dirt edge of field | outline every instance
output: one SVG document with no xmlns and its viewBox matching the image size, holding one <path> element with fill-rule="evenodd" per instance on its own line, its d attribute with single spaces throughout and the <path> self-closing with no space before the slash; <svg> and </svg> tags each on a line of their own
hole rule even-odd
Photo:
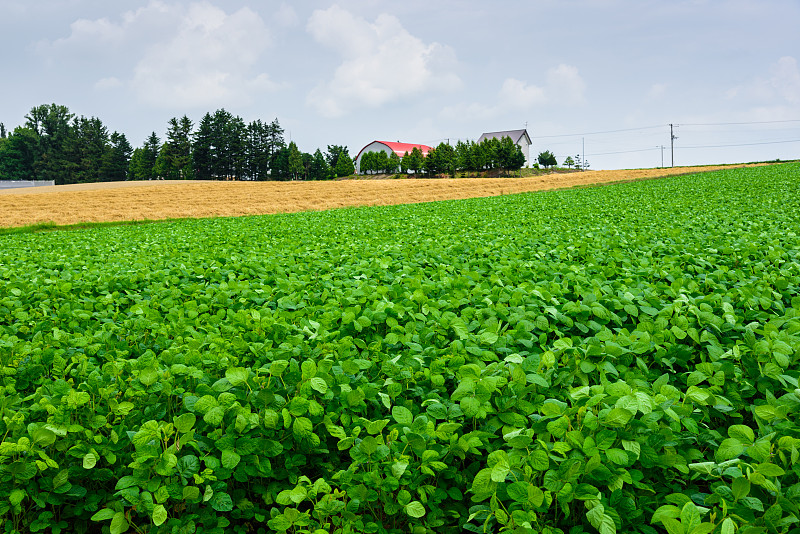
<svg viewBox="0 0 800 534">
<path fill-rule="evenodd" d="M 254 215 L 324 210 L 347 207 L 388 205 L 460 199 L 579 187 L 697 173 L 756 165 L 720 166 L 580 172 L 520 178 L 477 178 L 378 180 L 352 180 L 325 182 L 246 182 L 168 181 L 120 182 L 51 186 L 0 191 L 0 229 L 50 223 L 60 226 L 90 223 Z"/>
</svg>

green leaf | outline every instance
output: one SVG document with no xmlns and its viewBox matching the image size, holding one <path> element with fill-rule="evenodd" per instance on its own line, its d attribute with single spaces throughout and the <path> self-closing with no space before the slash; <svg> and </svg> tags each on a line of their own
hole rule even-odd
<svg viewBox="0 0 800 534">
<path fill-rule="evenodd" d="M 622 466 L 627 466 L 629 463 L 628 454 L 624 450 L 612 448 L 606 451 L 606 454 L 609 460 L 615 464 Z"/>
<path fill-rule="evenodd" d="M 517 481 L 508 485 L 506 489 L 508 494 L 511 499 L 520 503 L 525 503 L 528 499 L 528 489 L 529 483 L 521 481 Z"/>
<path fill-rule="evenodd" d="M 9 501 L 11 505 L 15 507 L 21 504 L 21 503 L 27 495 L 25 491 L 21 489 L 15 489 L 11 491 L 9 497 Z"/>
<path fill-rule="evenodd" d="M 683 529 L 687 532 L 689 532 L 701 523 L 702 520 L 700 512 L 697 507 L 693 502 L 687 502 L 683 507 L 681 511 L 681 524 Z"/>
<path fill-rule="evenodd" d="M 722 442 L 715 452 L 715 457 L 718 463 L 735 458 L 742 454 L 745 449 L 744 445 L 736 438 L 728 438 L 722 441 Z"/>
<path fill-rule="evenodd" d="M 221 460 L 221 464 L 224 468 L 229 469 L 234 469 L 239 463 L 241 459 L 240 455 L 232 450 L 227 449 L 222 451 Z"/>
<path fill-rule="evenodd" d="M 669 534 L 687 534 L 682 524 L 677 520 L 669 517 L 665 517 L 662 521 L 662 523 L 666 529 Z"/>
<path fill-rule="evenodd" d="M 402 406 L 394 406 L 392 409 L 392 416 L 395 421 L 399 424 L 407 426 L 411 425 L 413 421 L 413 415 L 411 411 L 407 408 Z"/>
<path fill-rule="evenodd" d="M 721 534 L 735 534 L 735 524 L 733 520 L 728 516 L 722 523 L 721 528 Z"/>
<path fill-rule="evenodd" d="M 761 463 L 756 468 L 756 472 L 760 473 L 765 476 L 774 477 L 780 477 L 784 475 L 786 471 L 779 466 L 775 464 L 769 463 Z"/>
<path fill-rule="evenodd" d="M 756 416 L 768 422 L 773 421 L 777 417 L 777 413 L 775 407 L 768 405 L 759 405 L 754 408 L 754 412 Z"/>
<path fill-rule="evenodd" d="M 215 511 L 222 512 L 228 512 L 233 510 L 233 502 L 229 494 L 224 492 L 215 492 L 208 502 Z"/>
<path fill-rule="evenodd" d="M 328 389 L 328 386 L 324 379 L 320 377 L 314 377 L 309 380 L 309 383 L 312 389 L 323 395 L 327 393 Z"/>
<path fill-rule="evenodd" d="M 663 505 L 658 508 L 654 513 L 651 519 L 651 524 L 659 522 L 663 522 L 664 518 L 670 518 L 675 519 L 680 517 L 681 513 L 681 509 L 674 505 Z"/>
<path fill-rule="evenodd" d="M 98 456 L 96 452 L 90 451 L 83 456 L 83 469 L 91 469 L 95 467 L 98 461 Z"/>
<path fill-rule="evenodd" d="M 729 427 L 728 432 L 729 437 L 734 438 L 745 444 L 752 444 L 755 439 L 754 431 L 750 427 L 743 425 L 733 425 Z"/>
<path fill-rule="evenodd" d="M 406 470 L 409 464 L 407 461 L 399 460 L 393 463 L 391 467 L 392 473 L 394 477 L 399 479 L 403 474 Z"/>
<path fill-rule="evenodd" d="M 420 518 L 425 515 L 426 511 L 423 505 L 418 501 L 410 501 L 405 507 L 405 512 L 411 517 L 416 518 Z"/>
<path fill-rule="evenodd" d="M 42 447 L 46 447 L 54 443 L 56 439 L 56 434 L 51 430 L 47 428 L 38 428 L 32 432 L 31 437 L 32 441 L 36 444 Z"/>
<path fill-rule="evenodd" d="M 125 514 L 122 512 L 116 512 L 113 517 L 110 526 L 110 534 L 121 534 L 125 532 L 129 529 L 129 524 L 125 517 Z"/>
<path fill-rule="evenodd" d="M 605 513 L 604 506 L 601 504 L 597 504 L 592 509 L 587 512 L 586 516 L 592 526 L 598 530 L 602 534 L 616 534 L 616 525 L 611 517 Z"/>
<path fill-rule="evenodd" d="M 367 436 L 360 442 L 358 447 L 362 452 L 368 456 L 374 454 L 377 450 L 378 446 L 378 442 L 374 436 Z"/>
<path fill-rule="evenodd" d="M 308 418 L 302 417 L 297 417 L 294 421 L 292 427 L 292 431 L 296 439 L 300 440 L 305 439 L 310 439 L 313 432 L 313 426 L 312 422 Z"/>
<path fill-rule="evenodd" d="M 225 413 L 223 408 L 219 406 L 215 406 L 205 413 L 203 418 L 205 422 L 214 427 L 220 426 L 224 418 Z"/>
<path fill-rule="evenodd" d="M 154 525 L 159 526 L 165 522 L 168 518 L 168 514 L 165 508 L 162 504 L 156 504 L 153 509 L 152 518 Z"/>
<path fill-rule="evenodd" d="M 479 498 L 484 499 L 493 494 L 498 484 L 492 480 L 492 470 L 487 468 L 486 468 L 479 471 L 473 480 L 471 491 Z"/>
<path fill-rule="evenodd" d="M 734 497 L 737 501 L 748 495 L 751 489 L 751 485 L 749 481 L 746 477 L 741 476 L 732 480 L 731 489 Z"/>
<path fill-rule="evenodd" d="M 241 367 L 234 367 L 227 369 L 225 376 L 232 386 L 236 387 L 240 385 L 245 384 L 249 376 L 249 370 Z"/>
<path fill-rule="evenodd" d="M 606 417 L 600 421 L 603 425 L 614 428 L 619 428 L 623 427 L 632 419 L 634 414 L 629 410 L 622 408 L 613 408 L 604 416 Z"/>
<path fill-rule="evenodd" d="M 91 521 L 105 521 L 111 519 L 115 516 L 116 512 L 112 509 L 108 508 L 103 508 L 95 513 L 95 514 L 91 516 Z"/>
<path fill-rule="evenodd" d="M 537 449 L 530 454 L 528 460 L 530 466 L 534 469 L 538 471 L 545 471 L 549 468 L 550 460 L 547 452 L 541 449 Z"/>
<path fill-rule="evenodd" d="M 173 419 L 173 423 L 175 427 L 178 432 L 183 433 L 188 433 L 194 426 L 196 422 L 196 416 L 192 413 L 183 413 Z"/>
</svg>

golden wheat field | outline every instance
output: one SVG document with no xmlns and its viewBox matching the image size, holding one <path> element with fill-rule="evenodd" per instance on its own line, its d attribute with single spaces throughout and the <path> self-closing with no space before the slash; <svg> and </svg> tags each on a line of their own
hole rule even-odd
<svg viewBox="0 0 800 534">
<path fill-rule="evenodd" d="M 482 178 L 371 180 L 346 180 L 326 182 L 247 182 L 161 181 L 98 183 L 5 190 L 0 191 L 0 227 L 12 227 L 51 222 L 60 225 L 94 222 L 103 222 L 254 215 L 328 209 L 357 206 L 386 205 L 491 196 L 661 177 L 670 175 L 703 172 L 721 167 L 699 167 L 578 172 L 522 178 Z"/>
</svg>

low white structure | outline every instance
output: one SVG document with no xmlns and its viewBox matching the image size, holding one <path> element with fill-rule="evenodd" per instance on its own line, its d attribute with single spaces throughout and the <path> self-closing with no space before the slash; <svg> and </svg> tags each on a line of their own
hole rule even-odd
<svg viewBox="0 0 800 534">
<path fill-rule="evenodd" d="M 509 137 L 516 144 L 520 147 L 525 158 L 525 167 L 529 167 L 531 162 L 530 159 L 530 147 L 532 143 L 531 139 L 528 134 L 526 129 L 521 129 L 519 130 L 514 130 L 494 132 L 484 133 L 481 135 L 477 142 L 480 143 L 485 139 L 501 139 L 504 137 Z"/>
<path fill-rule="evenodd" d="M 55 185 L 55 181 L 47 181 L 41 180 L 33 181 L 21 180 L 16 181 L 0 181 L 0 189 L 8 189 L 25 188 L 41 186 L 51 186 Z"/>
<path fill-rule="evenodd" d="M 363 155 L 368 152 L 377 152 L 381 151 L 386 152 L 389 156 L 393 151 L 401 160 L 406 153 L 411 153 L 414 148 L 418 148 L 422 153 L 424 158 L 432 148 L 426 145 L 409 143 L 378 141 L 374 141 L 363 147 L 356 157 L 355 164 L 356 173 L 360 175 L 360 166 Z"/>
</svg>

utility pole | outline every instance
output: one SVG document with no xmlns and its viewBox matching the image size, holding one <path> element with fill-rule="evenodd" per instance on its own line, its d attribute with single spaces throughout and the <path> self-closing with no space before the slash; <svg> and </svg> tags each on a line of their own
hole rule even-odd
<svg viewBox="0 0 800 534">
<path fill-rule="evenodd" d="M 661 153 L 661 168 L 665 167 L 664 166 L 664 150 L 665 146 L 664 145 L 660 145 Z"/>
<path fill-rule="evenodd" d="M 678 138 L 673 134 L 673 125 L 671 122 L 670 126 L 671 148 L 671 166 L 674 167 L 674 140 Z"/>
<path fill-rule="evenodd" d="M 582 137 L 582 171 L 585 170 L 585 139 L 586 138 Z"/>
</svg>

